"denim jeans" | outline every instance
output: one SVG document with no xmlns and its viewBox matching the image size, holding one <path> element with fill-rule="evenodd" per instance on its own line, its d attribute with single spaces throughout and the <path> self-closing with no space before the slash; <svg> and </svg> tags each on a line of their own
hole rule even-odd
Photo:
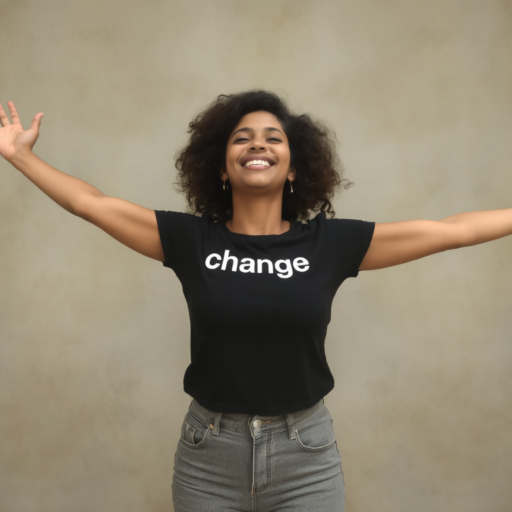
<svg viewBox="0 0 512 512">
<path fill-rule="evenodd" d="M 310 408 L 285 415 L 265 416 L 217 412 L 207 409 L 193 399 L 183 421 L 180 437 L 175 455 L 172 488 L 175 512 L 343 512 L 345 495 L 344 479 L 331 416 L 322 399 Z"/>
</svg>

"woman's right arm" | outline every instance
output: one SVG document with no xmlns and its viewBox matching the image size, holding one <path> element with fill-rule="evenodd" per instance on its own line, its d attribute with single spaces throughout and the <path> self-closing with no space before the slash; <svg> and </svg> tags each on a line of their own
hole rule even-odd
<svg viewBox="0 0 512 512">
<path fill-rule="evenodd" d="M 82 218 L 97 226 L 123 244 L 144 255 L 159 261 L 164 261 L 164 257 L 154 210 L 148 209 L 118 198 L 106 196 L 96 188 L 84 181 L 66 174 L 52 167 L 33 153 L 32 148 L 38 137 L 42 114 L 36 114 L 29 129 L 24 131 L 12 101 L 8 103 L 13 123 L 12 125 L 0 104 L 0 121 L 2 125 L 0 132 L 0 154 L 54 201 L 69 212 Z"/>
</svg>

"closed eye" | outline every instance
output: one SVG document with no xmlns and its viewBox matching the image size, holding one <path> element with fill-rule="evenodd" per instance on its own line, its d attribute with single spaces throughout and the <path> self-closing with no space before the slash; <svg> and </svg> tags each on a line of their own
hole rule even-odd
<svg viewBox="0 0 512 512">
<path fill-rule="evenodd" d="M 235 142 L 247 141 L 250 139 L 246 138 L 239 138 L 234 141 Z M 282 142 L 283 141 L 277 138 L 268 138 L 270 139 L 266 139 L 270 141 Z"/>
</svg>

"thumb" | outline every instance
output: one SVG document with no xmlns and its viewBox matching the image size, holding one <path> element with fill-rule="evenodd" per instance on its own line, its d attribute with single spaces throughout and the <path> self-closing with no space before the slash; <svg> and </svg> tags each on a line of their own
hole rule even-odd
<svg viewBox="0 0 512 512">
<path fill-rule="evenodd" d="M 41 124 L 41 120 L 44 114 L 43 113 L 39 113 L 35 115 L 32 121 L 31 128 L 37 132 L 39 131 L 39 128 Z"/>
</svg>

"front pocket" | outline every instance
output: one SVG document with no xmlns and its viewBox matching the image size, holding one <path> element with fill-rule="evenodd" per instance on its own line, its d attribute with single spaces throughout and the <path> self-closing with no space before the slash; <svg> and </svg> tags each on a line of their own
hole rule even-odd
<svg viewBox="0 0 512 512">
<path fill-rule="evenodd" d="M 312 452 L 320 452 L 328 449 L 333 446 L 336 442 L 332 419 L 328 410 L 324 408 L 303 423 L 298 424 L 294 430 L 297 444 L 301 450 Z"/>
<path fill-rule="evenodd" d="M 210 436 L 211 429 L 209 425 L 205 425 L 188 413 L 187 414 L 182 425 L 180 440 L 186 445 L 192 447 L 198 447 L 204 445 Z"/>
<path fill-rule="evenodd" d="M 336 439 L 334 439 L 326 444 L 321 446 L 308 446 L 303 443 L 300 438 L 298 431 L 296 429 L 296 439 L 297 443 L 301 449 L 308 451 L 319 452 L 327 449 L 334 445 L 336 441 Z"/>
</svg>

